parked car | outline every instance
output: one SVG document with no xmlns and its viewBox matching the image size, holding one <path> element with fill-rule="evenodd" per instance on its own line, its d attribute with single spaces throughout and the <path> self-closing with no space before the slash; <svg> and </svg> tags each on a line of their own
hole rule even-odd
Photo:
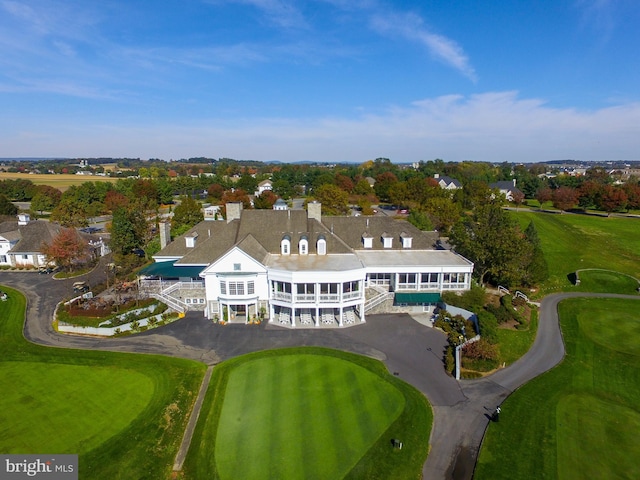
<svg viewBox="0 0 640 480">
<path fill-rule="evenodd" d="M 89 291 L 89 287 L 86 282 L 82 281 L 83 282 L 75 282 L 73 285 L 73 289 L 74 293 L 84 293 Z"/>
</svg>

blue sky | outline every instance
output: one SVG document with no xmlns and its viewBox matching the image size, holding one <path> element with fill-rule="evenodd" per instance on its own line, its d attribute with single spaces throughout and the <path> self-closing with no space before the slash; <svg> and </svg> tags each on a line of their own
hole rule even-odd
<svg viewBox="0 0 640 480">
<path fill-rule="evenodd" d="M 640 6 L 636 0 L 558 0 L 479 2 L 475 0 L 318 0 L 300 1 L 278 0 L 0 0 L 0 157 L 129 157 L 175 159 L 200 156 L 263 160 L 365 161 L 383 156 L 400 163 L 429 159 L 525 162 L 565 159 L 594 160 L 640 159 Z"/>
</svg>

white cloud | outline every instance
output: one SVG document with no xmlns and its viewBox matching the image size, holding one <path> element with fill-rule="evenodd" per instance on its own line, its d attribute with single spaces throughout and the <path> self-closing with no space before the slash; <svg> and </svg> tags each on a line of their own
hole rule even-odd
<svg viewBox="0 0 640 480">
<path fill-rule="evenodd" d="M 405 13 L 403 14 L 377 14 L 372 16 L 371 25 L 373 29 L 379 33 L 394 36 L 399 36 L 409 40 L 417 42 L 425 46 L 432 56 L 438 60 L 456 69 L 475 82 L 477 78 L 475 72 L 462 48 L 454 41 L 441 35 L 431 32 L 424 26 L 421 18 L 413 13 Z"/>
<path fill-rule="evenodd" d="M 542 99 L 520 99 L 516 91 L 479 93 L 471 96 L 451 95 L 425 99 L 375 115 L 362 115 L 356 118 L 272 118 L 237 120 L 215 119 L 190 124 L 126 125 L 118 126 L 93 124 L 88 120 L 84 126 L 58 126 L 51 130 L 50 122 L 44 122 L 41 130 L 32 125 L 17 126 L 0 133 L 0 156 L 117 156 L 173 158 L 205 156 L 271 160 L 361 161 L 382 156 L 401 162 L 441 158 L 447 161 L 471 160 L 529 162 L 571 158 L 586 160 L 621 159 L 640 159 L 640 102 L 586 111 L 548 106 Z M 38 140 L 23 141 L 25 137 Z"/>
</svg>

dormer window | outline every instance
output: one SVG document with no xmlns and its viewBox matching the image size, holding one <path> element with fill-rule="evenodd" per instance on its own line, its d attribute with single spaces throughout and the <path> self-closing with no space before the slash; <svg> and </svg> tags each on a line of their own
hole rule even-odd
<svg viewBox="0 0 640 480">
<path fill-rule="evenodd" d="M 186 245 L 187 248 L 194 248 L 196 244 L 196 242 L 198 235 L 195 231 L 193 234 L 185 237 Z"/>
<path fill-rule="evenodd" d="M 401 240 L 402 244 L 402 247 L 408 249 L 412 247 L 412 237 L 403 231 L 400 235 Z"/>
<path fill-rule="evenodd" d="M 363 233 L 362 237 L 363 245 L 364 249 L 369 249 L 373 248 L 373 237 L 367 233 Z"/>
<path fill-rule="evenodd" d="M 284 255 L 289 255 L 290 253 L 290 245 L 291 241 L 289 235 L 286 235 L 282 238 L 281 243 L 281 254 Z"/>
<path fill-rule="evenodd" d="M 382 240 L 383 246 L 385 249 L 388 248 L 392 248 L 393 238 L 393 237 L 385 232 L 385 233 L 382 234 Z"/>
<path fill-rule="evenodd" d="M 320 255 L 326 255 L 326 241 L 325 236 L 321 235 L 318 237 L 317 244 L 317 254 Z"/>
<path fill-rule="evenodd" d="M 306 235 L 302 235 L 299 241 L 299 254 L 302 255 L 307 255 L 308 253 L 308 239 Z"/>
</svg>

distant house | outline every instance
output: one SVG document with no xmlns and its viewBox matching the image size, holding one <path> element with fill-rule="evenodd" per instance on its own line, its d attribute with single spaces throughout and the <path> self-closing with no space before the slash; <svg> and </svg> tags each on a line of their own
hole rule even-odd
<svg viewBox="0 0 640 480">
<path fill-rule="evenodd" d="M 461 183 L 457 180 L 450 177 L 444 176 L 440 176 L 439 174 L 435 174 L 434 177 L 442 189 L 453 190 L 462 188 Z"/>
<path fill-rule="evenodd" d="M 268 191 L 272 191 L 272 181 L 267 179 L 262 181 L 258 184 L 258 188 L 255 193 L 255 197 L 260 195 L 265 191 L 270 190 Z"/>
<path fill-rule="evenodd" d="M 29 214 L 20 214 L 17 221 L 8 221 L 0 223 L 0 266 L 36 268 L 49 264 L 42 252 L 42 243 L 50 244 L 63 228 L 59 224 L 38 220 L 31 220 Z M 78 234 L 87 240 L 94 255 L 102 256 L 111 251 L 99 236 L 80 233 Z"/>
<path fill-rule="evenodd" d="M 273 210 L 288 210 L 288 205 L 286 201 L 281 198 L 278 198 L 275 202 L 273 206 Z"/>
<path fill-rule="evenodd" d="M 203 209 L 204 219 L 209 221 L 216 220 L 222 220 L 222 215 L 220 211 L 221 207 L 222 206 L 216 205 L 209 205 Z"/>
<path fill-rule="evenodd" d="M 502 181 L 493 183 L 488 186 L 493 189 L 497 189 L 500 193 L 504 195 L 506 199 L 510 202 L 514 200 L 514 193 L 522 193 L 516 186 L 516 179 L 509 181 Z"/>
</svg>

